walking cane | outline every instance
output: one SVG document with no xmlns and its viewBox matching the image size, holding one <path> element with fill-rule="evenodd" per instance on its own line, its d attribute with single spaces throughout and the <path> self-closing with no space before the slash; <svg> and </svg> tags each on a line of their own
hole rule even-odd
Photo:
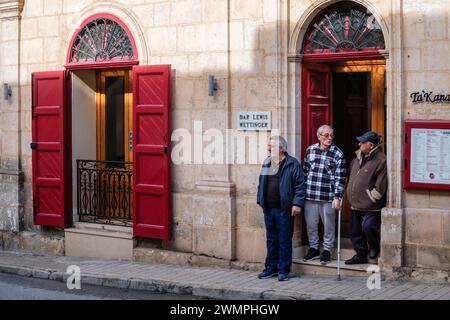
<svg viewBox="0 0 450 320">
<path fill-rule="evenodd" d="M 337 265 L 337 280 L 339 281 L 341 280 L 340 269 L 340 253 L 341 248 L 340 244 L 341 236 L 341 220 L 342 202 L 342 198 L 340 201 L 338 213 L 338 240 Z"/>
</svg>

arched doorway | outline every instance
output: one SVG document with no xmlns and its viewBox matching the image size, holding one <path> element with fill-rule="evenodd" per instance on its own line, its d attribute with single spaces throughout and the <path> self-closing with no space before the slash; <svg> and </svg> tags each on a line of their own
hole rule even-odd
<svg viewBox="0 0 450 320">
<path fill-rule="evenodd" d="M 168 240 L 170 236 L 170 164 L 169 160 L 170 92 L 171 65 L 140 66 L 134 38 L 127 26 L 116 16 L 106 13 L 100 13 L 86 19 L 74 33 L 69 46 L 64 71 L 33 72 L 33 191 L 36 199 L 35 210 L 35 224 L 65 227 L 72 227 L 72 211 L 75 207 L 79 216 L 95 223 L 107 223 L 117 222 L 133 227 L 133 235 Z"/>
<path fill-rule="evenodd" d="M 72 86 L 71 102 L 72 106 L 72 136 L 78 138 L 72 139 L 73 177 L 73 197 L 75 217 L 81 222 L 107 223 L 128 226 L 132 226 L 132 148 L 131 144 L 133 124 L 132 119 L 132 98 L 131 67 L 139 63 L 133 37 L 125 24 L 113 15 L 99 14 L 87 18 L 74 33 L 67 53 L 66 69 L 70 70 Z"/>
<path fill-rule="evenodd" d="M 340 1 L 325 8 L 317 14 L 308 25 L 305 32 L 299 49 L 301 57 L 301 78 L 300 82 L 301 102 L 301 150 L 303 155 L 307 146 L 317 142 L 316 131 L 321 124 L 328 124 L 334 127 L 336 137 L 334 142 L 344 153 L 348 165 L 353 158 L 358 147 L 355 137 L 360 135 L 369 130 L 376 131 L 386 138 L 386 111 L 385 98 L 386 94 L 385 83 L 386 60 L 380 52 L 385 49 L 385 42 L 381 26 L 373 14 L 366 8 L 358 3 L 347 1 Z M 344 198 L 344 205 L 342 223 L 342 238 L 349 238 L 350 230 L 351 211 Z M 302 243 L 307 244 L 305 224 L 303 222 Z M 350 245 L 349 241 L 344 240 L 344 244 Z"/>
</svg>

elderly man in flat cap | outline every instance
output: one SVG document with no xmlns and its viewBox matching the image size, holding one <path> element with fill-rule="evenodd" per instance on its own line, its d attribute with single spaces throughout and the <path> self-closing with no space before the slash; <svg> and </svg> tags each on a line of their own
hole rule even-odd
<svg viewBox="0 0 450 320">
<path fill-rule="evenodd" d="M 379 134 L 370 131 L 356 138 L 359 142 L 359 149 L 356 153 L 356 158 L 351 162 L 349 180 L 347 186 L 347 197 L 352 209 L 351 228 L 351 239 L 356 255 L 344 262 L 347 264 L 356 264 L 367 263 L 367 254 L 371 260 L 379 256 L 380 244 L 381 209 L 386 206 L 387 174 L 386 157 L 381 148 L 381 138 Z"/>
</svg>

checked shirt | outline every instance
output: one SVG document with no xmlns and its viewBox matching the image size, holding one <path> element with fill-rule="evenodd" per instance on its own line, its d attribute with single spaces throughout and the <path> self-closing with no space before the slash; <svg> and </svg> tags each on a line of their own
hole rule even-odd
<svg viewBox="0 0 450 320">
<path fill-rule="evenodd" d="M 306 177 L 306 200 L 323 201 L 332 202 L 334 197 L 342 198 L 345 184 L 346 174 L 346 167 L 344 155 L 342 151 L 338 147 L 333 144 L 327 149 L 321 150 L 318 142 L 308 147 L 305 154 L 303 169 Z"/>
</svg>

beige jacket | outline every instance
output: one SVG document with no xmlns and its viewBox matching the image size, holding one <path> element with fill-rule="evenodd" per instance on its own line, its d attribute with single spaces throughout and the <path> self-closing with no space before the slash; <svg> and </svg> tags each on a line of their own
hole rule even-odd
<svg viewBox="0 0 450 320">
<path fill-rule="evenodd" d="M 356 158 L 351 162 L 349 179 L 346 190 L 348 201 L 350 202 L 352 209 L 363 211 L 380 211 L 386 204 L 387 178 L 387 172 L 386 157 L 380 149 L 380 147 L 376 147 L 364 160 L 360 150 L 356 152 Z"/>
</svg>

